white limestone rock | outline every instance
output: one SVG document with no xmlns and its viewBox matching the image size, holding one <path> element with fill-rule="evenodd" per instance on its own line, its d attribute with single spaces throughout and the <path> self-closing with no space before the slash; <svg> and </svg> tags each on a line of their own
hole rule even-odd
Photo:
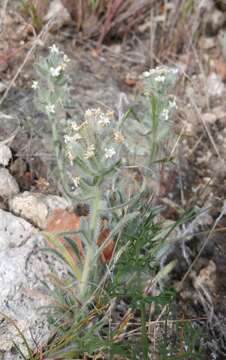
<svg viewBox="0 0 226 360">
<path fill-rule="evenodd" d="M 0 165 L 5 166 L 7 166 L 12 157 L 12 153 L 10 149 L 7 145 L 0 143 Z"/>
<path fill-rule="evenodd" d="M 23 219 L 13 217 L 13 215 L 0 209 L 0 251 L 4 251 L 8 249 L 18 247 L 25 243 L 28 238 L 34 233 L 37 232 L 32 225 L 27 222 Z"/>
<path fill-rule="evenodd" d="M 44 291 L 42 283 L 45 280 L 48 284 L 49 264 L 58 266 L 58 273 L 60 273 L 61 265 L 56 262 L 50 254 L 40 251 L 44 246 L 44 241 L 42 237 L 35 228 L 24 220 L 0 209 L 0 295 L 0 360 L 15 360 L 20 359 L 19 355 L 13 352 L 13 341 L 17 344 L 26 355 L 26 350 L 22 340 L 13 324 L 8 318 L 14 321 L 26 338 L 28 343 L 31 348 L 35 348 L 35 342 L 39 344 L 44 344 L 50 335 L 50 331 L 46 315 L 42 308 L 51 304 L 51 299 Z M 4 246 L 1 245 L 5 242 Z"/>
<path fill-rule="evenodd" d="M 209 96 L 215 97 L 216 96 L 221 96 L 223 93 L 225 89 L 225 86 L 219 75 L 213 72 L 207 77 L 207 88 Z"/>
<path fill-rule="evenodd" d="M 0 168 L 0 196 L 4 198 L 9 198 L 13 196 L 18 193 L 19 193 L 19 187 L 16 181 L 13 176 L 9 173 L 8 169 L 2 168 Z"/>
<path fill-rule="evenodd" d="M 50 31 L 54 32 L 60 29 L 64 26 L 69 24 L 71 21 L 71 17 L 67 9 L 63 4 L 61 0 L 52 0 L 49 7 L 47 14 L 44 17 L 44 21 L 47 22 L 51 20 L 52 21 L 50 29 Z"/>
<path fill-rule="evenodd" d="M 52 195 L 47 195 L 40 193 L 34 193 L 26 191 L 22 193 L 15 196 L 9 201 L 9 205 L 10 209 L 14 214 L 19 215 L 24 218 L 28 220 L 33 224 L 41 229 L 45 229 L 47 219 L 50 212 L 51 211 L 56 208 L 60 208 L 65 209 L 69 204 L 65 199 L 58 196 Z"/>
</svg>

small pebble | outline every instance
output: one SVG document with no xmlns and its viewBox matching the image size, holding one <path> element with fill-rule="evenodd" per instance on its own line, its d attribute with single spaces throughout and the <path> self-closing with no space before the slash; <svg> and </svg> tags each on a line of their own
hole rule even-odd
<svg viewBox="0 0 226 360">
<path fill-rule="evenodd" d="M 0 144 L 0 165 L 5 166 L 7 166 L 12 157 L 12 153 L 9 147 L 4 144 Z"/>
</svg>

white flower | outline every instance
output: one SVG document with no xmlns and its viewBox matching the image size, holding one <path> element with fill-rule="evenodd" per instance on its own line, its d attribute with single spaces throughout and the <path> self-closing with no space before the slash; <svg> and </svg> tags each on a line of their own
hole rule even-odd
<svg viewBox="0 0 226 360">
<path fill-rule="evenodd" d="M 90 145 L 89 145 L 84 155 L 84 156 L 85 159 L 89 159 L 93 157 L 95 155 L 94 150 L 95 150 L 95 146 L 92 144 Z"/>
<path fill-rule="evenodd" d="M 72 143 L 77 141 L 78 140 L 82 139 L 82 137 L 79 133 L 75 133 L 75 134 L 72 135 L 74 136 L 64 135 L 64 142 L 67 144 L 71 144 L 69 143 L 73 144 Z"/>
<path fill-rule="evenodd" d="M 79 125 L 79 130 L 83 128 L 88 125 L 88 121 L 86 119 L 85 122 L 84 120 L 80 126 Z"/>
<path fill-rule="evenodd" d="M 74 122 L 71 122 L 70 126 L 72 130 L 76 132 L 79 131 L 80 127 Z"/>
<path fill-rule="evenodd" d="M 63 56 L 63 61 L 60 66 L 61 70 L 64 71 L 65 70 L 67 65 L 70 61 L 69 57 L 65 54 Z"/>
<path fill-rule="evenodd" d="M 161 67 L 157 67 L 153 69 L 149 69 L 149 70 L 144 72 L 142 75 L 144 78 L 147 78 L 153 75 L 163 75 L 164 73 L 163 68 Z"/>
<path fill-rule="evenodd" d="M 105 157 L 108 159 L 112 158 L 116 153 L 115 149 L 112 147 L 110 148 L 105 148 Z"/>
<path fill-rule="evenodd" d="M 62 69 L 61 66 L 59 66 L 55 68 L 53 67 L 50 68 L 50 72 L 53 77 L 58 77 L 60 74 Z"/>
<path fill-rule="evenodd" d="M 64 71 L 66 69 L 66 65 L 67 64 L 63 63 L 59 66 L 62 71 Z"/>
<path fill-rule="evenodd" d="M 60 52 L 60 51 L 56 45 L 54 43 L 53 45 L 49 47 L 51 53 L 54 54 L 52 53 L 59 54 Z"/>
<path fill-rule="evenodd" d="M 68 64 L 70 61 L 69 57 L 65 54 L 64 54 L 63 58 L 63 62 L 66 64 Z"/>
<path fill-rule="evenodd" d="M 98 122 L 99 125 L 105 126 L 110 124 L 110 120 L 109 118 L 106 114 L 102 113 L 103 114 L 100 114 Z"/>
<path fill-rule="evenodd" d="M 70 150 L 71 149 L 66 149 L 66 150 L 65 154 L 69 161 L 70 161 L 71 165 L 73 165 L 73 161 L 75 158 L 75 157 Z"/>
<path fill-rule="evenodd" d="M 162 113 L 161 114 L 163 117 L 166 122 L 169 118 L 169 109 L 163 109 Z"/>
<path fill-rule="evenodd" d="M 72 138 L 71 136 L 67 135 L 64 136 L 64 141 L 66 144 L 71 142 Z"/>
<path fill-rule="evenodd" d="M 73 180 L 75 186 L 78 187 L 80 183 L 80 177 L 78 176 L 76 177 L 74 177 Z"/>
<path fill-rule="evenodd" d="M 147 78 L 151 75 L 149 71 L 146 71 L 141 75 L 145 78 Z"/>
<path fill-rule="evenodd" d="M 72 131 L 77 132 L 79 131 L 88 124 L 87 120 L 82 123 L 83 124 L 78 125 L 74 122 L 73 121 L 70 123 L 70 127 Z M 80 136 L 79 134 L 80 138 L 83 138 Z"/>
<path fill-rule="evenodd" d="M 171 71 L 174 75 L 177 75 L 179 73 L 179 69 L 177 68 L 172 68 Z"/>
<path fill-rule="evenodd" d="M 179 70 L 176 68 L 170 68 L 166 66 L 159 66 L 153 69 L 148 70 L 150 71 L 145 71 L 142 75 L 143 78 L 147 78 L 153 75 L 157 75 L 158 76 L 155 80 L 160 82 L 164 82 L 163 77 L 166 76 L 171 73 L 171 74 L 175 75 L 177 74 Z"/>
<path fill-rule="evenodd" d="M 32 84 L 31 88 L 35 90 L 39 87 L 38 81 L 33 81 Z"/>
<path fill-rule="evenodd" d="M 170 109 L 177 109 L 176 99 L 175 98 L 172 100 L 170 100 L 168 104 Z"/>
<path fill-rule="evenodd" d="M 95 109 L 89 109 L 85 111 L 85 118 L 87 121 L 92 120 L 96 120 L 100 118 L 103 114 L 104 113 L 102 113 L 100 108 L 95 108 L 97 109 L 93 108 Z"/>
<path fill-rule="evenodd" d="M 155 80 L 155 81 L 160 82 L 164 82 L 165 80 L 165 76 L 162 76 L 160 75 L 156 77 Z"/>
<path fill-rule="evenodd" d="M 53 104 L 50 104 L 46 105 L 46 112 L 49 114 L 54 114 L 55 112 L 55 105 Z"/>
<path fill-rule="evenodd" d="M 95 110 L 91 109 L 87 109 L 85 112 L 85 118 L 91 118 L 93 114 L 93 111 Z"/>
<path fill-rule="evenodd" d="M 82 137 L 79 133 L 75 133 L 73 136 L 73 139 L 76 141 L 82 139 Z"/>
</svg>

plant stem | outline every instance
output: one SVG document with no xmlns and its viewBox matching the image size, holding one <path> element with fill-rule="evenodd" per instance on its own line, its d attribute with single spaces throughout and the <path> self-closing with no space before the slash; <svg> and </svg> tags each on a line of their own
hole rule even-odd
<svg viewBox="0 0 226 360">
<path fill-rule="evenodd" d="M 158 125 L 157 103 L 157 100 L 155 96 L 156 95 L 152 95 L 150 101 L 151 113 L 152 127 L 151 136 L 150 143 L 151 141 L 150 148 L 150 161 L 151 163 L 156 160 L 157 150 L 157 144 L 156 140 Z"/>
<path fill-rule="evenodd" d="M 59 173 L 60 181 L 61 184 L 66 197 L 69 199 L 71 199 L 72 195 L 67 187 L 65 180 L 65 173 L 62 159 L 61 148 L 60 142 L 59 135 L 56 123 L 54 119 L 50 118 L 49 120 L 50 120 L 52 127 L 52 136 L 53 146 L 56 158 L 57 165 Z"/>
<path fill-rule="evenodd" d="M 88 233 L 89 244 L 86 253 L 81 282 L 80 283 L 80 298 L 83 299 L 88 287 L 89 277 L 90 279 L 90 273 L 93 267 L 92 263 L 95 257 L 96 237 L 95 235 L 99 220 L 100 191 L 97 185 L 93 190 L 93 198 L 92 203 L 90 209 L 91 219 L 90 217 L 89 235 Z M 54 119 L 50 119 L 52 126 L 52 135 L 54 151 L 55 151 L 57 165 L 59 172 L 60 181 L 67 197 L 71 199 L 71 195 L 67 188 L 65 184 L 64 169 L 61 152 L 60 142 L 59 135 L 56 123 Z"/>
<path fill-rule="evenodd" d="M 100 193 L 99 188 L 95 187 L 93 190 L 94 197 L 93 195 L 92 203 L 90 209 L 90 214 L 91 216 L 89 226 L 89 235 L 88 233 L 89 243 L 88 248 L 85 257 L 85 261 L 83 269 L 82 277 L 80 285 L 80 298 L 83 299 L 89 285 L 90 275 L 90 274 L 94 267 L 92 263 L 96 257 L 95 256 L 96 240 L 96 235 L 95 235 L 99 220 L 99 211 L 100 197 Z"/>
<path fill-rule="evenodd" d="M 85 261 L 83 269 L 82 278 L 80 284 L 80 299 L 83 300 L 86 290 L 87 290 L 90 271 L 91 267 L 91 263 L 93 259 L 94 252 L 94 248 L 93 244 L 90 244 L 87 250 L 85 257 Z"/>
<path fill-rule="evenodd" d="M 148 360 L 148 339 L 146 325 L 146 320 L 145 307 L 145 303 L 142 301 L 140 308 L 141 314 L 141 324 L 142 330 L 141 328 L 142 334 L 143 352 L 143 358 L 144 360 Z"/>
</svg>

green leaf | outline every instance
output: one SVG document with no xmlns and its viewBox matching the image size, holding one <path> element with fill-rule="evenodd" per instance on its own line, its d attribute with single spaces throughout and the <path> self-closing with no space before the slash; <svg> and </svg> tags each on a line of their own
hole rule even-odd
<svg viewBox="0 0 226 360">
<path fill-rule="evenodd" d="M 113 238 L 118 232 L 122 230 L 125 225 L 126 225 L 134 219 L 139 215 L 139 212 L 134 212 L 129 214 L 128 214 L 123 217 L 119 222 L 111 231 L 109 235 L 106 239 L 98 249 L 96 253 L 95 258 L 97 258 L 107 244 L 109 240 Z"/>
<path fill-rule="evenodd" d="M 78 281 L 81 281 L 81 272 L 78 265 L 73 257 L 66 247 L 61 242 L 56 236 L 51 233 L 47 232 L 43 232 L 44 237 L 48 240 L 47 241 L 51 243 L 55 248 L 59 254 L 58 255 L 58 256 L 63 257 L 65 261 L 70 267 L 73 273 L 75 274 Z"/>
</svg>

